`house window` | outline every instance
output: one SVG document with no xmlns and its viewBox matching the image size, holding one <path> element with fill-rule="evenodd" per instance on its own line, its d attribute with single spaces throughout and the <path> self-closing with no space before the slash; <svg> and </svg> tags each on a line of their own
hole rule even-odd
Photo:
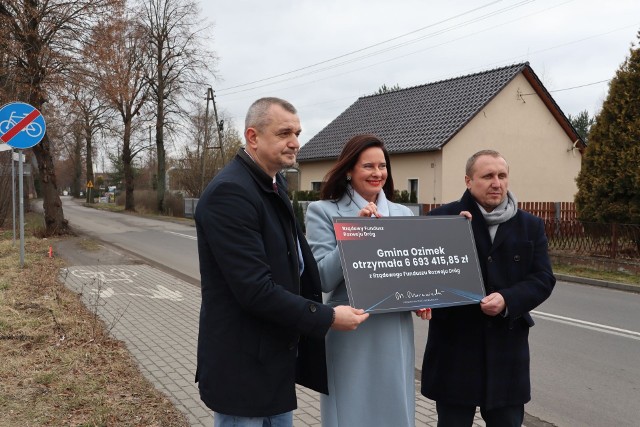
<svg viewBox="0 0 640 427">
<path fill-rule="evenodd" d="M 408 182 L 409 186 L 410 200 L 411 203 L 417 203 L 418 201 L 418 179 L 409 179 Z"/>
<path fill-rule="evenodd" d="M 316 181 L 312 181 L 311 184 L 312 191 L 319 192 L 321 187 L 322 182 Z"/>
</svg>

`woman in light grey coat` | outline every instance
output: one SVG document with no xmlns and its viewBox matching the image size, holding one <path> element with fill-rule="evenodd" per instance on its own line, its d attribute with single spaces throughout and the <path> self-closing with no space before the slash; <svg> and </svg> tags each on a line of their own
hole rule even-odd
<svg viewBox="0 0 640 427">
<path fill-rule="evenodd" d="M 414 375 L 415 353 L 411 312 L 392 312 L 372 315 L 353 332 L 330 331 L 326 337 L 328 380 L 329 395 L 321 395 L 321 417 L 323 427 L 389 427 L 415 426 L 415 394 Z M 327 175 L 321 191 L 321 200 L 310 204 L 306 216 L 307 238 L 319 268 L 325 303 L 332 305 L 348 304 L 348 299 L 332 218 L 361 216 L 368 217 L 399 216 L 409 216 L 413 214 L 407 207 L 391 202 L 393 187 L 388 153 L 379 139 L 372 135 L 359 135 L 347 142 L 336 164 Z M 421 310 L 417 313 L 423 318 L 430 318 L 430 310 Z"/>
</svg>

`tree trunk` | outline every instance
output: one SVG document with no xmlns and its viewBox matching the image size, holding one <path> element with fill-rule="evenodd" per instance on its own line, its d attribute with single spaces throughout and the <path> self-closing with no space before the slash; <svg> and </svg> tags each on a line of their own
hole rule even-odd
<svg viewBox="0 0 640 427">
<path fill-rule="evenodd" d="M 76 140 L 74 146 L 74 163 L 73 167 L 74 172 L 72 186 L 72 195 L 75 199 L 80 197 L 80 192 L 83 187 L 81 180 L 82 176 L 82 163 L 81 159 L 82 141 L 81 135 L 78 133 L 75 137 Z"/>
<path fill-rule="evenodd" d="M 68 222 L 64 217 L 61 201 L 58 192 L 57 183 L 50 142 L 46 131 L 42 141 L 34 146 L 32 150 L 37 161 L 41 186 L 45 224 L 45 234 L 48 236 L 65 234 L 69 233 Z M 21 43 L 26 52 L 26 64 L 23 68 L 30 80 L 27 98 L 29 103 L 41 112 L 46 99 L 42 85 L 44 78 L 43 72 L 44 70 L 39 61 L 40 55 L 43 49 L 43 42 L 37 36 L 38 32 L 37 28 L 39 21 L 30 17 L 27 27 L 26 39 Z M 25 3 L 25 9 L 33 11 L 38 10 L 38 1 L 30 0 Z"/>
<path fill-rule="evenodd" d="M 45 134 L 43 140 L 32 148 L 32 150 L 38 162 L 38 167 L 41 184 L 41 188 L 46 232 L 47 236 L 66 234 L 68 233 L 68 222 L 64 217 L 62 206 L 58 191 L 53 161 L 50 148 L 50 142 L 46 133 Z"/>
<path fill-rule="evenodd" d="M 85 124 L 86 151 L 85 161 L 86 167 L 86 171 L 87 183 L 90 182 L 95 185 L 95 178 L 93 169 L 92 156 L 92 138 L 91 127 Z M 86 196 L 86 201 L 89 203 L 93 202 L 93 200 L 89 200 L 89 191 L 87 191 Z"/>
<path fill-rule="evenodd" d="M 135 211 L 134 194 L 133 171 L 133 158 L 130 146 L 131 132 L 131 121 L 129 120 L 125 122 L 125 126 L 123 142 L 123 150 L 122 157 L 124 173 L 125 187 L 125 211 Z"/>
<path fill-rule="evenodd" d="M 74 165 L 74 172 L 71 191 L 71 195 L 75 198 L 80 198 L 80 193 L 82 187 L 81 183 L 81 179 L 82 175 L 81 164 L 76 162 Z"/>
<path fill-rule="evenodd" d="M 164 104 L 165 87 L 164 82 L 163 68 L 160 64 L 157 69 L 158 75 L 158 84 L 157 93 L 158 97 L 156 110 L 156 134 L 157 168 L 157 200 L 159 213 L 165 213 L 165 198 L 166 184 L 165 180 L 166 172 L 166 163 L 164 141 L 164 119 L 165 115 Z M 162 52 L 160 44 L 158 48 L 159 61 L 162 65 Z"/>
<path fill-rule="evenodd" d="M 157 169 L 157 195 L 158 209 L 159 213 L 166 213 L 165 197 L 166 189 L 166 158 L 163 138 L 164 134 L 164 127 L 162 121 L 159 117 L 156 127 Z"/>
</svg>

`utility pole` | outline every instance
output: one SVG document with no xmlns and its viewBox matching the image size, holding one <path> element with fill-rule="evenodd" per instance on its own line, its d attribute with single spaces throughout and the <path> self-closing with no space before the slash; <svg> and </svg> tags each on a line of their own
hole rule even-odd
<svg viewBox="0 0 640 427">
<path fill-rule="evenodd" d="M 218 136 L 218 141 L 219 145 L 217 148 L 221 149 L 220 150 L 222 161 L 222 166 L 224 167 L 224 163 L 223 143 L 222 138 L 223 122 L 218 120 L 217 108 L 216 107 L 215 100 L 213 95 L 213 91 L 210 87 L 208 91 L 211 91 L 211 98 L 213 102 L 214 113 L 216 125 Z"/>
<path fill-rule="evenodd" d="M 209 101 L 213 99 L 213 92 L 211 88 L 208 88 L 207 92 L 206 103 L 205 115 L 204 130 L 204 138 L 201 156 L 201 182 L 200 195 L 201 197 L 205 187 L 205 177 L 206 149 L 208 148 L 209 134 L 209 125 L 208 121 L 209 113 Z"/>
<path fill-rule="evenodd" d="M 204 191 L 205 185 L 205 157 L 206 149 L 211 148 L 219 148 L 221 153 L 222 160 L 222 164 L 224 167 L 224 158 L 222 138 L 223 123 L 218 120 L 217 110 L 215 102 L 214 91 L 210 86 L 207 90 L 205 117 L 205 130 L 201 162 L 201 188 L 200 195 Z M 218 146 L 214 147 L 208 145 L 209 139 L 209 101 L 213 102 L 214 117 L 216 125 L 218 137 Z"/>
<path fill-rule="evenodd" d="M 149 159 L 147 167 L 149 171 L 151 171 L 152 167 L 153 149 L 152 150 L 153 145 L 152 140 L 152 126 L 150 125 L 148 126 L 149 148 Z M 153 174 L 150 172 L 151 177 L 150 175 L 151 180 L 150 184 L 152 189 L 156 188 L 157 190 L 157 187 L 153 185 Z"/>
</svg>

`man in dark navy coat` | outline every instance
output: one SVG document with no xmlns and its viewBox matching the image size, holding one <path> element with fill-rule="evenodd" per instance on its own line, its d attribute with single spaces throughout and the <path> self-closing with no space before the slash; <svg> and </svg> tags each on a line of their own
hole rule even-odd
<svg viewBox="0 0 640 427">
<path fill-rule="evenodd" d="M 473 155 L 467 162 L 465 179 L 467 190 L 460 200 L 432 210 L 431 215 L 457 215 L 464 211 L 471 212 L 473 232 L 487 295 L 480 304 L 434 309 L 423 361 L 421 390 L 423 395 L 436 401 L 439 427 L 467 427 L 472 425 L 476 407 L 480 407 L 482 416 L 488 427 L 510 427 L 521 426 L 524 418 L 524 404 L 530 400 L 529 329 L 534 323 L 529 313 L 549 297 L 555 284 L 555 280 L 548 255 L 548 249 L 543 220 L 518 209 L 516 199 L 508 189 L 509 168 L 505 159 L 497 151 L 483 150 Z"/>
<path fill-rule="evenodd" d="M 203 402 L 214 411 L 214 426 L 292 426 L 292 410 L 296 408 L 295 382 L 327 394 L 327 385 L 324 337 L 328 329 L 353 330 L 369 315 L 347 306 L 332 307 L 321 304 L 321 287 L 316 263 L 294 214 L 286 192 L 286 184 L 279 171 L 294 165 L 299 147 L 300 122 L 293 105 L 279 98 L 262 98 L 253 103 L 247 114 L 245 125 L 246 146 L 209 184 L 199 200 L 195 215 L 202 291 L 196 377 Z"/>
</svg>

